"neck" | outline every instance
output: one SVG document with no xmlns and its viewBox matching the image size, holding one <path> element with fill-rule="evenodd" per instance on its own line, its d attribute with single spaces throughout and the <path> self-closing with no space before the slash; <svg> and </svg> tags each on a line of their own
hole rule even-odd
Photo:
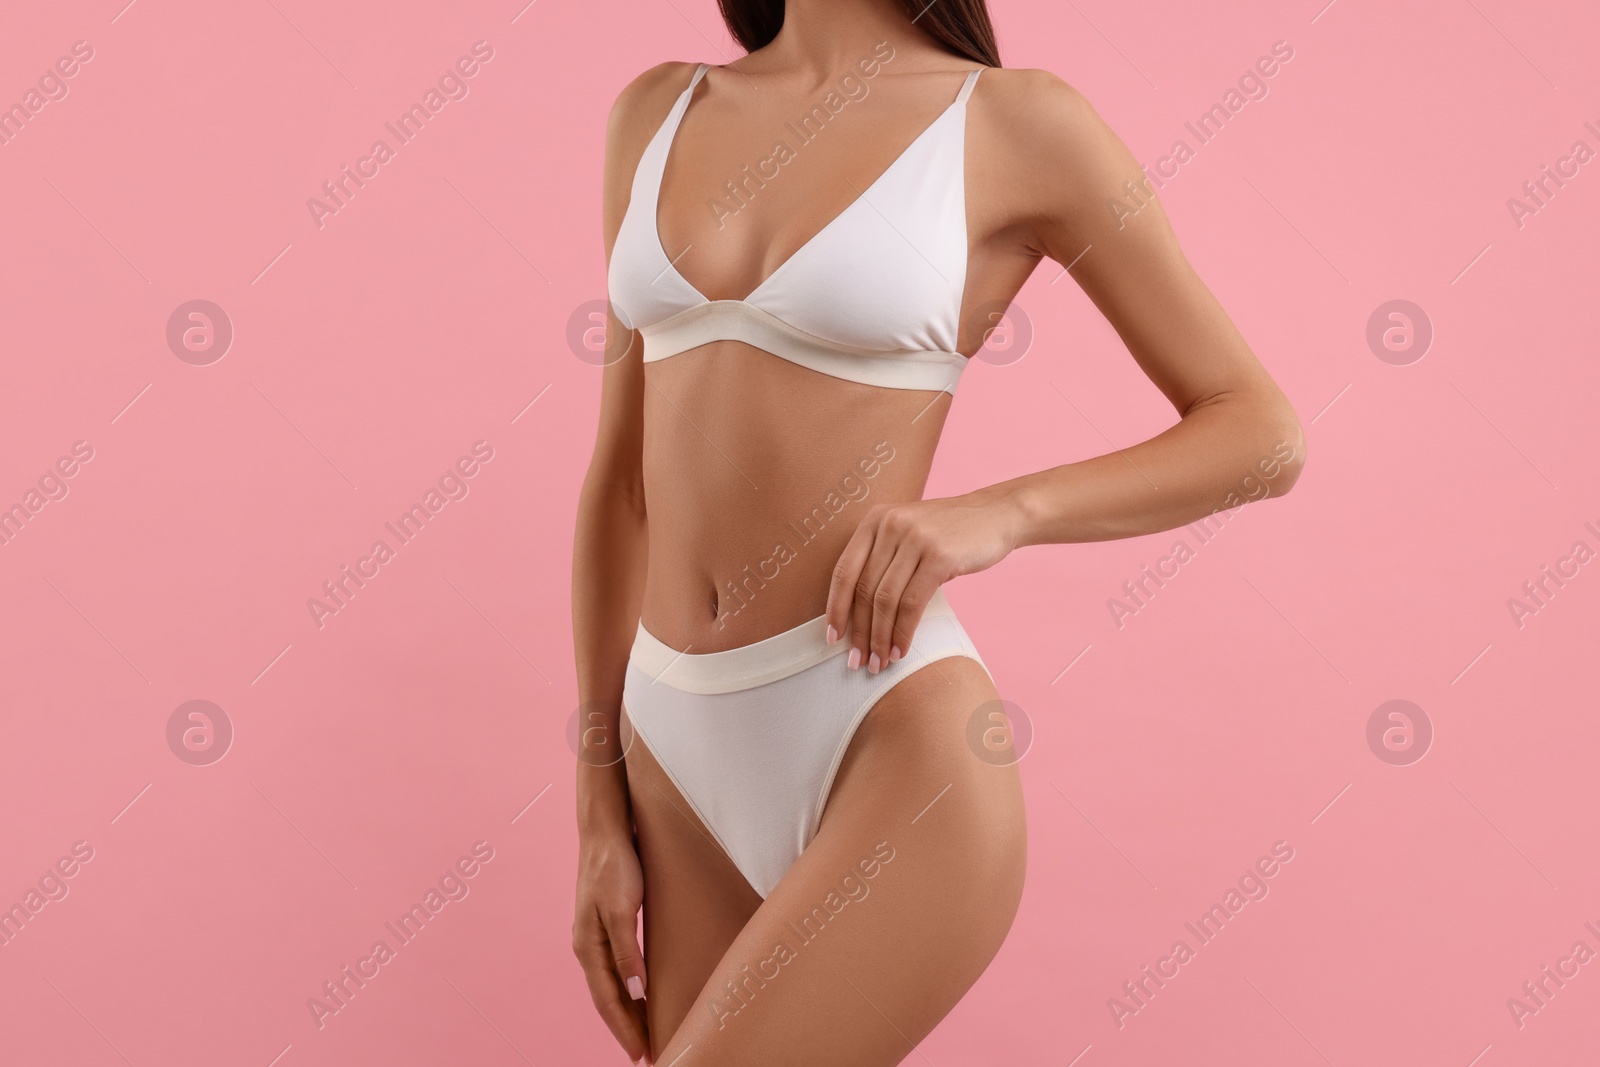
<svg viewBox="0 0 1600 1067">
<path fill-rule="evenodd" d="M 879 43 L 886 40 L 898 50 L 927 40 L 913 24 L 904 0 L 785 0 L 784 24 L 772 42 L 762 50 L 777 66 L 803 71 L 821 81 L 870 54 Z"/>
</svg>

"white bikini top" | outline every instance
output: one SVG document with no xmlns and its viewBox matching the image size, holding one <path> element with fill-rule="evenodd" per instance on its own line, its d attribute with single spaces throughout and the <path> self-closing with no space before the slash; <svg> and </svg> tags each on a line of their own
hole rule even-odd
<svg viewBox="0 0 1600 1067">
<path fill-rule="evenodd" d="M 888 388 L 953 391 L 967 359 L 955 351 L 968 254 L 964 180 L 965 107 L 981 68 L 970 71 L 956 99 L 862 193 L 742 299 L 709 300 L 682 276 L 661 245 L 656 222 L 661 180 L 678 126 L 708 65 L 701 64 L 639 159 L 628 206 L 613 248 L 607 281 L 617 320 L 642 334 L 644 362 L 658 361 L 717 340 L 740 341 L 810 369 L 842 379 Z"/>
</svg>

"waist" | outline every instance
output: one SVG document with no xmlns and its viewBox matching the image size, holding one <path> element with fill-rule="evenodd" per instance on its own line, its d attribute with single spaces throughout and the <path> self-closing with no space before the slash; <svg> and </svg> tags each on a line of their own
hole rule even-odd
<svg viewBox="0 0 1600 1067">
<path fill-rule="evenodd" d="M 691 649 L 677 650 L 650 633 L 641 620 L 630 655 L 630 666 L 681 691 L 704 694 L 740 691 L 783 679 L 849 650 L 848 633 L 833 645 L 826 643 L 826 618 L 820 615 L 780 633 L 746 645 L 720 651 L 695 654 Z M 936 590 L 923 613 L 923 620 L 954 615 L 942 589 Z"/>
<path fill-rule="evenodd" d="M 743 645 L 821 614 L 833 568 L 850 537 L 873 506 L 921 499 L 949 396 L 881 389 L 828 377 L 729 341 L 652 364 L 646 370 L 642 467 L 648 526 L 648 559 L 643 616 L 653 633 L 677 648 L 706 652 Z"/>
<path fill-rule="evenodd" d="M 823 614 L 835 566 L 859 524 L 876 500 L 839 498 L 832 509 L 821 507 L 780 519 L 727 508 L 707 508 L 696 518 L 663 517 L 650 524 L 646 576 L 641 614 L 651 630 L 671 646 L 708 652 L 742 646 Z M 880 499 L 891 502 L 897 497 L 885 494 Z"/>
</svg>

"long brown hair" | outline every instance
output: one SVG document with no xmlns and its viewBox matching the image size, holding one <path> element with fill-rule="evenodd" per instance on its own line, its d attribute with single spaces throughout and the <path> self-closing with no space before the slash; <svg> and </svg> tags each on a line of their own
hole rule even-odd
<svg viewBox="0 0 1600 1067">
<path fill-rule="evenodd" d="M 903 0 L 908 16 L 923 30 L 950 51 L 980 63 L 995 67 L 1002 66 L 992 26 L 984 0 L 936 0 L 930 4 L 922 0 Z M 721 12 L 732 36 L 749 53 L 770 43 L 776 36 L 784 21 L 785 0 L 718 0 Z"/>
</svg>

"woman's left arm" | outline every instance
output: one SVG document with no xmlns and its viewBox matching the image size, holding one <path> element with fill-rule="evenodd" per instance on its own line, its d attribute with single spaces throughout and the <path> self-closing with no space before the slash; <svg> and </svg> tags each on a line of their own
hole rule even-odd
<svg viewBox="0 0 1600 1067">
<path fill-rule="evenodd" d="M 1212 513 L 1289 491 L 1307 456 L 1303 431 L 1295 411 L 1182 253 L 1168 220 L 1135 158 L 1079 92 L 1044 71 L 1007 71 L 989 83 L 984 112 L 1007 150 L 1008 198 L 1016 196 L 1032 253 L 1063 263 L 1118 334 L 1141 369 L 1173 405 L 1180 419 L 1165 432 L 1128 448 L 993 485 L 962 496 L 872 508 L 836 564 L 826 610 L 832 632 L 847 635 L 860 654 L 850 657 L 873 671 L 905 654 L 932 592 L 955 576 L 986 569 L 1022 545 L 1110 540 L 1173 529 Z"/>
</svg>

